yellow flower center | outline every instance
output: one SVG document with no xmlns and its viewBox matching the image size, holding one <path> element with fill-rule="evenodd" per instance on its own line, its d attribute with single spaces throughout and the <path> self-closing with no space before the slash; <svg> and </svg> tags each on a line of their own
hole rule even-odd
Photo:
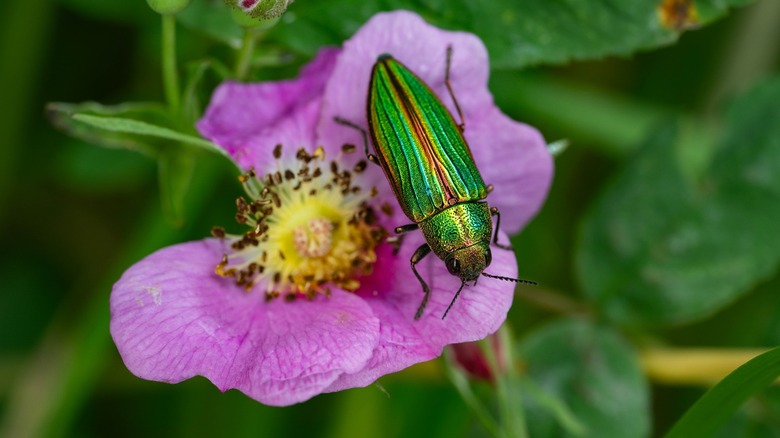
<svg viewBox="0 0 780 438">
<path fill-rule="evenodd" d="M 237 284 L 250 291 L 258 283 L 265 283 L 265 292 L 268 299 L 281 295 L 291 298 L 302 295 L 312 298 L 316 293 L 329 294 L 329 283 L 352 292 L 359 287 L 359 276 L 369 274 L 376 259 L 374 247 L 388 235 L 376 222 L 376 216 L 367 201 L 376 191 L 365 191 L 356 182 L 356 175 L 365 170 L 365 161 L 358 162 L 352 170 L 340 170 L 337 161 L 331 161 L 327 171 L 323 171 L 324 150 L 319 148 L 311 155 L 302 149 L 297 152 L 295 164 L 291 168 L 281 169 L 281 145 L 274 150 L 279 170 L 259 177 L 252 170 L 238 178 L 244 185 L 250 200 L 239 198 L 237 203 L 237 221 L 249 226 L 250 230 L 239 236 L 229 236 L 216 227 L 213 235 L 227 239 L 233 251 L 225 255 L 215 269 L 218 275 L 236 278 Z M 345 146 L 344 153 L 353 151 L 355 147 Z"/>
<path fill-rule="evenodd" d="M 301 257 L 310 258 L 315 258 L 324 256 L 329 252 L 332 246 L 332 234 L 334 227 L 331 221 L 322 217 L 315 217 L 306 224 L 298 226 L 292 230 L 293 241 L 296 251 Z"/>
</svg>

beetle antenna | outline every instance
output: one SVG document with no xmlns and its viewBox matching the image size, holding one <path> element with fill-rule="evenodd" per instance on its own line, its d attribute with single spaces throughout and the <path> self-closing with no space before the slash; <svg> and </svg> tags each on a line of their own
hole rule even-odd
<svg viewBox="0 0 780 438">
<path fill-rule="evenodd" d="M 442 321 L 446 317 L 451 308 L 458 297 L 462 290 L 465 285 L 465 281 L 462 281 L 461 285 L 442 317 Z"/>
<path fill-rule="evenodd" d="M 482 275 L 491 278 L 499 279 L 505 281 L 509 281 L 517 283 L 533 285 L 538 285 L 538 283 L 534 281 L 521 279 L 518 279 L 507 277 L 492 275 L 482 271 Z"/>
</svg>

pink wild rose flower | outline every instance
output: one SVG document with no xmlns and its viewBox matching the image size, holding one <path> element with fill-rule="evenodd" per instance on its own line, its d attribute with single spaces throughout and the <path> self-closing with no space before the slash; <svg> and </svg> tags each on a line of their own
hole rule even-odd
<svg viewBox="0 0 780 438">
<path fill-rule="evenodd" d="M 444 262 L 430 254 L 417 268 L 431 287 L 431 298 L 421 319 L 413 320 L 424 293 L 410 268 L 410 256 L 423 241 L 419 232 L 409 233 L 396 256 L 383 240 L 391 228 L 408 223 L 379 167 L 365 161 L 360 132 L 334 122 L 336 115 L 366 127 L 366 99 L 371 68 L 378 55 L 389 52 L 427 82 L 453 114 L 457 113 L 444 85 L 446 47 L 454 47 L 450 80 L 466 119 L 465 135 L 484 180 L 496 187 L 487 200 L 502 211 L 500 241 L 508 242 L 506 234 L 518 232 L 541 207 L 552 178 L 552 160 L 538 131 L 506 117 L 494 104 L 488 89 L 488 59 L 484 45 L 472 34 L 439 30 L 410 12 L 378 13 L 339 49 L 325 49 L 292 80 L 254 84 L 224 83 L 216 91 L 198 130 L 228 152 L 246 173 L 241 178 L 248 195 L 237 202 L 239 222 L 246 224 L 247 232 L 180 244 L 161 249 L 130 267 L 113 287 L 111 298 L 111 334 L 128 369 L 140 378 L 175 383 L 201 374 L 223 391 L 236 388 L 262 403 L 281 406 L 302 402 L 318 394 L 369 385 L 382 376 L 439 356 L 446 345 L 482 339 L 500 328 L 512 303 L 514 283 L 482 277 L 476 286 L 466 286 L 444 321 L 441 317 L 461 282 L 447 271 Z M 514 252 L 495 249 L 488 273 L 511 277 L 517 274 Z"/>
</svg>

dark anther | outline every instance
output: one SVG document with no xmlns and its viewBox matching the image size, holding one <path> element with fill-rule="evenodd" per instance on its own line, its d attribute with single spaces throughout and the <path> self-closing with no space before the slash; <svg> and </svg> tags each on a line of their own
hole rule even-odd
<svg viewBox="0 0 780 438">
<path fill-rule="evenodd" d="M 221 227 L 216 227 L 216 226 L 212 228 L 211 233 L 213 237 L 219 238 L 221 239 L 225 237 L 225 230 Z"/>
<path fill-rule="evenodd" d="M 293 171 L 289 169 L 287 169 L 284 174 L 285 179 L 287 180 L 291 180 L 295 178 L 295 175 Z"/>
<path fill-rule="evenodd" d="M 364 160 L 360 160 L 354 167 L 354 172 L 357 173 L 361 173 L 365 170 L 367 166 L 367 162 Z"/>
<path fill-rule="evenodd" d="M 356 148 L 357 147 L 353 144 L 344 144 L 342 147 L 342 151 L 345 153 L 351 153 L 355 152 Z"/>
<path fill-rule="evenodd" d="M 373 225 L 377 220 L 376 214 L 375 214 L 373 209 L 369 208 L 368 208 L 364 210 L 364 222 L 369 225 Z"/>
<path fill-rule="evenodd" d="M 239 212 L 245 212 L 249 210 L 249 209 L 248 205 L 246 201 L 243 197 L 240 197 L 236 199 L 236 206 Z"/>
<path fill-rule="evenodd" d="M 273 152 L 274 157 L 277 159 L 281 158 L 282 152 L 282 146 L 281 144 L 277 144 L 274 149 Z"/>
</svg>

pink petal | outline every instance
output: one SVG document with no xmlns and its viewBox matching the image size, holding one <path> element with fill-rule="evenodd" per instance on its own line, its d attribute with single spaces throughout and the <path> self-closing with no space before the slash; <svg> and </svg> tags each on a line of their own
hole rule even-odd
<svg viewBox="0 0 780 438">
<path fill-rule="evenodd" d="M 342 374 L 357 372 L 365 366 L 378 342 L 379 322 L 368 305 L 359 296 L 336 290 L 330 298 L 320 297 L 312 301 L 299 300 L 290 304 L 279 299 L 266 304 L 260 291 L 246 292 L 214 274 L 213 270 L 223 251 L 222 242 L 210 240 L 180 244 L 160 250 L 132 266 L 115 285 L 111 297 L 111 333 L 128 370 L 142 378 L 174 383 L 199 375 L 205 376 L 223 391 L 236 388 L 257 400 L 269 405 L 288 405 L 305 400 L 323 391 Z"/>
<path fill-rule="evenodd" d="M 447 92 L 444 82 L 447 46 L 452 45 L 454 50 L 450 77 L 458 100 L 464 110 L 471 108 L 478 110 L 486 105 L 492 105 L 492 98 L 487 90 L 488 70 L 487 52 L 481 41 L 473 34 L 440 30 L 426 23 L 418 15 L 404 11 L 376 14 L 350 40 L 346 41 L 325 90 L 323 113 L 318 128 L 318 141 L 324 144 L 349 142 L 362 145 L 362 139 L 356 131 L 332 122 L 334 117 L 342 117 L 366 128 L 366 101 L 371 70 L 379 54 L 390 53 L 414 72 L 430 86 L 454 114 L 454 106 Z"/>
<path fill-rule="evenodd" d="M 337 48 L 322 49 L 313 61 L 304 68 L 297 79 L 283 81 L 248 84 L 225 82 L 216 89 L 204 116 L 196 125 L 200 133 L 228 151 L 244 169 L 254 165 L 258 170 L 266 169 L 268 163 L 273 161 L 271 151 L 279 143 L 293 151 L 301 146 L 312 150 L 315 146 L 314 129 L 319 113 L 323 91 L 339 52 Z"/>
<path fill-rule="evenodd" d="M 501 213 L 501 230 L 511 234 L 518 232 L 540 209 L 545 200 L 551 184 L 553 173 L 553 160 L 540 133 L 534 127 L 514 121 L 502 113 L 496 107 L 492 107 L 469 119 L 464 134 L 470 145 L 475 161 L 486 184 L 494 184 L 494 191 L 490 193 L 487 199 L 491 206 L 498 207 Z"/>
<path fill-rule="evenodd" d="M 432 254 L 418 264 L 418 270 L 431 288 L 430 300 L 421 319 L 416 322 L 413 318 L 423 297 L 421 286 L 412 273 L 407 261 L 422 241 L 421 236 L 408 236 L 404 242 L 400 254 L 381 257 L 375 269 L 380 272 L 389 272 L 389 277 L 380 279 L 384 289 L 360 290 L 363 296 L 381 322 L 379 343 L 366 367 L 358 372 L 344 374 L 325 391 L 332 392 L 354 387 L 366 386 L 382 376 L 437 357 L 442 353 L 443 347 L 449 344 L 479 340 L 495 332 L 502 325 L 511 306 L 515 287 L 512 283 L 480 276 L 477 286 L 466 286 L 444 320 L 441 319 L 460 285 L 460 280 L 450 274 L 442 261 Z M 493 261 L 486 271 L 495 275 L 516 277 L 518 271 L 514 252 L 492 247 Z M 499 239 L 506 241 L 507 237 L 503 232 Z"/>
</svg>

